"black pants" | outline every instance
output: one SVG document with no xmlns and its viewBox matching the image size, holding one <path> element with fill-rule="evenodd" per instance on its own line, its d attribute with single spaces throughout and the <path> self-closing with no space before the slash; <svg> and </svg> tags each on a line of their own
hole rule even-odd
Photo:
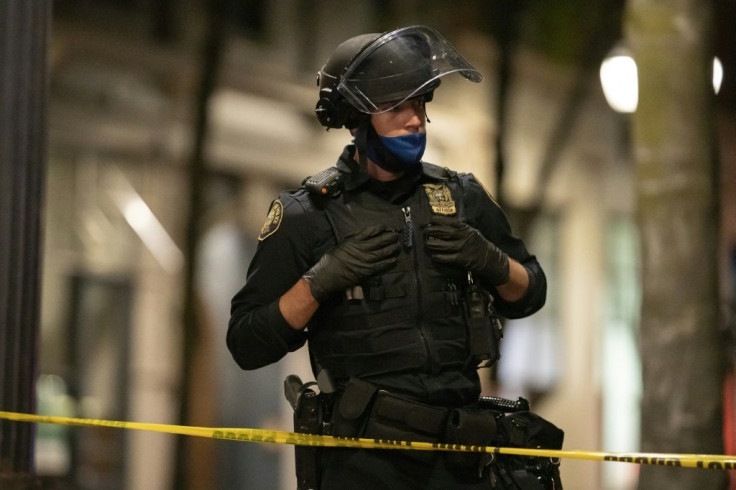
<svg viewBox="0 0 736 490">
<path fill-rule="evenodd" d="M 487 469 L 480 478 L 475 467 L 472 471 L 459 473 L 448 469 L 445 463 L 446 459 L 442 452 L 413 451 L 409 450 L 377 449 L 323 448 L 322 457 L 322 490 L 343 489 L 347 488 L 359 490 L 393 489 L 404 490 L 449 489 L 470 490 L 481 489 L 486 490 L 490 489 L 490 477 Z"/>
</svg>

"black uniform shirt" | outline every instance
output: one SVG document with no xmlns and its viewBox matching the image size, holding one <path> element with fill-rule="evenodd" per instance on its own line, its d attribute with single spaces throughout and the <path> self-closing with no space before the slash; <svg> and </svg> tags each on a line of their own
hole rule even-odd
<svg viewBox="0 0 736 490">
<path fill-rule="evenodd" d="M 273 204 L 262 233 L 260 242 L 249 268 L 245 285 L 233 298 L 227 338 L 227 344 L 234 358 L 243 369 L 255 369 L 277 361 L 289 352 L 300 348 L 307 340 L 307 332 L 293 329 L 281 315 L 278 305 L 279 298 L 327 251 L 336 245 L 332 230 L 324 213 L 315 208 L 304 188 L 282 193 L 279 198 L 280 206 Z M 496 293 L 495 307 L 499 314 L 508 318 L 516 318 L 530 315 L 543 306 L 546 295 L 546 282 L 544 274 L 535 257 L 528 253 L 522 241 L 513 236 L 506 216 L 471 174 L 460 174 L 464 182 L 467 224 L 480 230 L 486 237 L 527 269 L 530 279 L 529 289 L 525 297 L 514 303 L 505 302 Z M 430 402 L 449 405 L 466 402 L 471 397 L 476 396 L 479 388 L 477 379 L 454 373 L 442 373 L 432 376 L 417 373 L 403 376 L 393 376 L 387 384 L 392 390 Z M 345 192 L 371 192 L 390 202 L 396 202 L 412 192 L 422 179 L 421 168 L 389 183 L 378 182 L 359 172 L 353 158 L 354 146 L 347 146 L 336 166 L 346 173 Z"/>
</svg>

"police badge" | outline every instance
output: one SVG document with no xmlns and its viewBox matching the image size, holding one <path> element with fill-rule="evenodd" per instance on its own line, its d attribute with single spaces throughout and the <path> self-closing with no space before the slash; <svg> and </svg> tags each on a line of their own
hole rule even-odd
<svg viewBox="0 0 736 490">
<path fill-rule="evenodd" d="M 258 240 L 262 241 L 276 232 L 278 229 L 282 220 L 283 214 L 283 206 L 279 199 L 276 199 L 272 204 L 265 221 L 261 229 Z"/>
<path fill-rule="evenodd" d="M 456 208 L 455 203 L 452 197 L 451 192 L 448 186 L 444 184 L 436 184 L 426 183 L 422 185 L 428 197 L 430 206 L 433 214 L 445 215 L 448 216 L 456 214 Z"/>
</svg>

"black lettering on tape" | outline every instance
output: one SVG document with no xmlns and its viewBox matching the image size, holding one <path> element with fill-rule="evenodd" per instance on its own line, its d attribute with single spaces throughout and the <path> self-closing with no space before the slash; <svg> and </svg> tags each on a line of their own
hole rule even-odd
<svg viewBox="0 0 736 490">
<path fill-rule="evenodd" d="M 644 456 L 639 457 L 608 455 L 604 455 L 603 461 L 622 462 L 640 464 L 657 465 L 677 467 L 681 467 L 682 463 L 679 459 L 673 458 L 644 457 Z M 703 461 L 697 461 L 697 467 L 703 467 Z"/>
</svg>

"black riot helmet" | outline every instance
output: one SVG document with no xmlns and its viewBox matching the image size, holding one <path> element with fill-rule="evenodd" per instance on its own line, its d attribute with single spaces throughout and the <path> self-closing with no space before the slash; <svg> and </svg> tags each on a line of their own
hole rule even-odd
<svg viewBox="0 0 736 490">
<path fill-rule="evenodd" d="M 338 46 L 318 74 L 319 98 L 315 111 L 321 124 L 328 128 L 357 127 L 361 114 L 378 114 L 392 109 L 408 99 L 422 95 L 430 99 L 433 91 L 440 83 L 440 78 L 451 73 L 459 73 L 467 79 L 476 83 L 482 81 L 482 75 L 454 49 L 452 45 L 434 29 L 426 26 L 411 26 L 397 29 L 383 34 L 366 34 L 350 38 Z"/>
</svg>

